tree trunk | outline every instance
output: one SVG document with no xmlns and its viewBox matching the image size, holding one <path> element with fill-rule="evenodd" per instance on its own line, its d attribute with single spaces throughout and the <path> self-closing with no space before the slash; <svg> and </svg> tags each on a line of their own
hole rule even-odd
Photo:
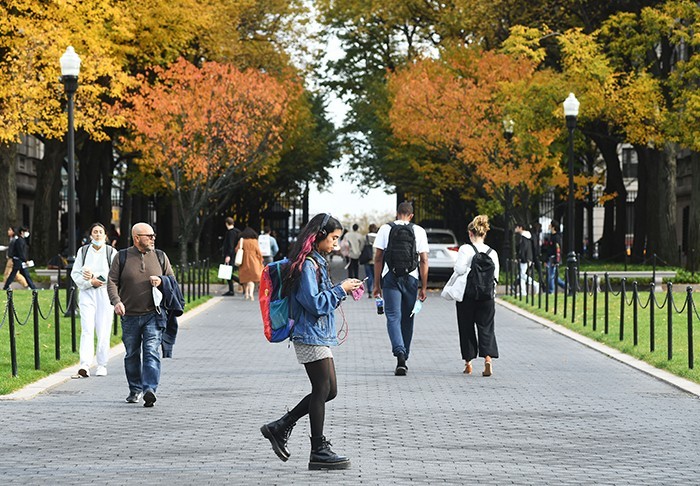
<svg viewBox="0 0 700 486">
<path fill-rule="evenodd" d="M 79 203 L 78 226 L 79 234 L 83 235 L 88 229 L 91 224 L 98 221 L 108 226 L 110 221 L 99 221 L 100 213 L 99 209 L 96 205 L 98 190 L 103 161 L 107 160 L 110 164 L 112 155 L 111 141 L 97 142 L 87 139 L 81 144 L 81 148 L 78 152 L 78 172 L 79 176 L 76 182 L 76 192 Z M 110 203 L 106 208 L 112 208 Z"/>
<path fill-rule="evenodd" d="M 15 227 L 17 224 L 17 199 L 16 176 L 17 146 L 14 144 L 0 144 L 0 228 L 2 228 L 2 238 L 5 238 L 6 230 L 9 226 Z"/>
<path fill-rule="evenodd" d="M 616 194 L 614 198 L 604 202 L 604 227 L 599 249 L 600 258 L 609 259 L 623 260 L 626 249 L 625 242 L 627 223 L 627 191 L 624 184 L 620 162 L 617 151 L 618 139 L 606 135 L 591 134 L 591 137 L 596 144 L 606 164 L 606 186 L 604 191 L 606 195 Z"/>
<path fill-rule="evenodd" d="M 677 264 L 678 257 L 677 250 L 676 219 L 676 144 L 665 144 L 664 151 L 649 149 L 649 186 L 647 206 L 647 211 L 644 217 L 648 218 L 648 230 L 646 254 L 646 260 L 651 261 L 655 254 L 662 264 Z"/>
<path fill-rule="evenodd" d="M 693 151 L 691 162 L 692 185 L 691 186 L 691 198 L 689 210 L 688 255 L 688 269 L 691 271 L 697 271 L 700 267 L 700 153 Z"/>
<path fill-rule="evenodd" d="M 644 261 L 647 242 L 649 213 L 647 211 L 649 196 L 649 176 L 651 163 L 650 161 L 652 150 L 645 146 L 641 145 L 634 145 L 638 156 L 638 189 L 637 196 L 634 203 L 634 235 L 631 254 L 632 260 L 638 263 Z"/>
<path fill-rule="evenodd" d="M 64 249 L 59 246 L 58 224 L 58 201 L 61 184 L 60 175 L 62 160 L 65 155 L 65 144 L 60 140 L 46 140 L 44 143 L 45 147 L 44 156 L 42 160 L 36 162 L 36 169 L 37 177 L 34 203 L 32 249 L 33 258 L 41 265 L 45 264 L 52 257 Z"/>
</svg>

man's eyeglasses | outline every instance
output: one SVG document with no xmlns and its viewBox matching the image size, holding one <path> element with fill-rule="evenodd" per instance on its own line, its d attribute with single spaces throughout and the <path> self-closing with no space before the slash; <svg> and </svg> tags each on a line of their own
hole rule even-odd
<svg viewBox="0 0 700 486">
<path fill-rule="evenodd" d="M 148 238 L 154 240 L 156 239 L 156 234 L 138 234 L 135 236 Z"/>
</svg>

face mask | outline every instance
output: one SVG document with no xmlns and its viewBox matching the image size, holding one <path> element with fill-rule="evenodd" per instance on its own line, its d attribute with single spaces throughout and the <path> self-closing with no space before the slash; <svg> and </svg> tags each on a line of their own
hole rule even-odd
<svg viewBox="0 0 700 486">
<path fill-rule="evenodd" d="M 24 238 L 28 238 L 30 236 L 30 232 L 25 232 L 24 234 Z"/>
<path fill-rule="evenodd" d="M 93 238 L 92 243 L 93 245 L 97 247 L 102 247 L 105 243 L 105 241 L 103 240 L 94 240 Z"/>
</svg>

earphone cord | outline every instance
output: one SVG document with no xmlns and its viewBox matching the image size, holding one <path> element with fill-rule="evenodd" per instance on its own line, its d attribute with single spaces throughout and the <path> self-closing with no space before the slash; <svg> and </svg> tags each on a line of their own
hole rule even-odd
<svg viewBox="0 0 700 486">
<path fill-rule="evenodd" d="M 342 317 L 342 323 L 340 328 L 337 332 L 337 336 L 340 346 L 347 340 L 349 333 L 349 326 L 345 316 L 344 311 L 342 306 L 343 305 L 339 306 L 340 313 Z"/>
</svg>

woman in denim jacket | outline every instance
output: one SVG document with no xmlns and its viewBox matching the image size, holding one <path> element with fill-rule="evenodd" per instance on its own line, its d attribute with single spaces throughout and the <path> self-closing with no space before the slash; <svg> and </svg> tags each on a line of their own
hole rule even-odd
<svg viewBox="0 0 700 486">
<path fill-rule="evenodd" d="M 270 441 L 277 456 L 285 462 L 290 456 L 287 443 L 293 427 L 300 418 L 309 413 L 311 432 L 311 449 L 309 469 L 346 469 L 351 464 L 348 458 L 335 454 L 323 434 L 325 411 L 325 402 L 332 400 L 337 394 L 336 376 L 333 357 L 329 346 L 337 345 L 337 340 L 334 311 L 348 295 L 362 285 L 362 281 L 355 279 L 347 279 L 336 285 L 331 282 L 325 257 L 337 246 L 342 232 L 342 224 L 328 214 L 318 214 L 302 230 L 289 254 L 289 262 L 285 269 L 284 294 L 290 296 L 290 311 L 295 321 L 291 337 L 298 361 L 304 365 L 312 387 L 311 393 L 306 396 L 290 411 L 278 420 L 262 426 L 260 431 Z"/>
</svg>

